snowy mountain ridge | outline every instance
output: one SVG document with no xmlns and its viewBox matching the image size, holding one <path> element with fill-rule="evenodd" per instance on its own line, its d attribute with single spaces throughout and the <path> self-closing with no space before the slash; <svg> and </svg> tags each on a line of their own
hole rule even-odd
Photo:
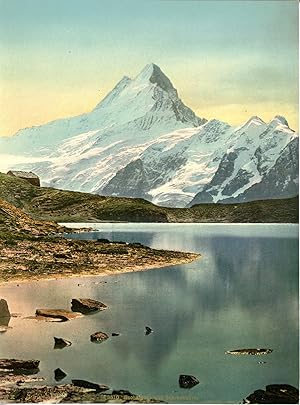
<svg viewBox="0 0 300 405">
<path fill-rule="evenodd" d="M 208 121 L 199 117 L 179 99 L 177 91 L 169 79 L 156 64 L 148 64 L 133 80 L 125 76 L 101 102 L 89 113 L 70 118 L 58 120 L 36 127 L 20 130 L 14 137 L 0 140 L 0 153 L 8 155 L 6 170 L 14 168 L 33 171 L 41 177 L 43 185 L 66 189 L 120 196 L 141 197 L 160 205 L 182 207 L 188 204 L 255 199 L 260 198 L 261 191 L 254 192 L 252 188 L 264 181 L 279 162 L 281 167 L 285 159 L 295 163 L 290 169 L 288 184 L 269 185 L 273 198 L 297 194 L 298 187 L 297 164 L 298 135 L 289 128 L 286 118 L 277 115 L 268 124 L 255 115 L 240 126 L 234 127 L 216 119 Z M 269 198 L 265 189 L 262 198 Z M 248 197 L 246 192 L 252 190 Z"/>
</svg>

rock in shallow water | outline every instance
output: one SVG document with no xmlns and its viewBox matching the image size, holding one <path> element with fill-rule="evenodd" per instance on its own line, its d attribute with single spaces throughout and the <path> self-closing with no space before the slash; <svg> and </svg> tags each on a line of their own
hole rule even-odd
<svg viewBox="0 0 300 405">
<path fill-rule="evenodd" d="M 108 339 L 110 337 L 105 333 L 100 331 L 98 332 L 93 333 L 90 337 L 90 339 L 92 342 L 96 342 L 100 343 Z"/>
<path fill-rule="evenodd" d="M 285 384 L 273 384 L 271 385 L 267 385 L 265 391 L 261 389 L 255 391 L 251 394 L 245 399 L 244 398 L 243 403 L 268 404 L 282 404 L 299 403 L 299 390 L 291 385 Z"/>
<path fill-rule="evenodd" d="M 90 389 L 98 391 L 96 392 L 101 392 L 106 391 L 110 389 L 107 385 L 94 383 L 85 380 L 77 379 L 72 379 L 72 382 L 74 386 Z"/>
<path fill-rule="evenodd" d="M 52 318 L 61 320 L 62 322 L 74 319 L 82 316 L 82 314 L 80 313 L 70 311 L 62 309 L 36 309 L 36 315 L 37 317 L 41 316 L 43 318 Z"/>
<path fill-rule="evenodd" d="M 59 368 L 58 368 L 54 370 L 54 377 L 56 381 L 60 381 L 68 375 L 64 372 L 64 371 Z"/>
<path fill-rule="evenodd" d="M 79 312 L 83 314 L 88 314 L 88 313 L 100 311 L 108 308 L 105 304 L 99 301 L 91 299 L 85 298 L 74 299 L 76 298 L 72 299 L 72 303 L 71 310 L 75 312 Z"/>
<path fill-rule="evenodd" d="M 65 339 L 61 338 L 54 337 L 55 344 L 54 345 L 54 349 L 62 349 L 67 346 L 71 346 L 72 344 L 72 342 Z"/>
<path fill-rule="evenodd" d="M 225 354 L 238 355 L 261 355 L 268 354 L 273 352 L 273 349 L 265 348 L 252 348 L 250 349 L 239 349 L 227 351 L 226 350 Z"/>
<path fill-rule="evenodd" d="M 185 388 L 188 389 L 192 388 L 196 385 L 199 384 L 199 380 L 194 376 L 190 375 L 180 375 L 179 378 L 179 384 L 181 388 Z"/>
<path fill-rule="evenodd" d="M 4 299 L 0 299 L 0 318 L 10 318 L 11 315 L 8 306 L 7 301 Z"/>
<path fill-rule="evenodd" d="M 147 326 L 145 326 L 145 335 L 148 335 L 153 332 L 152 328 L 151 328 Z"/>
</svg>

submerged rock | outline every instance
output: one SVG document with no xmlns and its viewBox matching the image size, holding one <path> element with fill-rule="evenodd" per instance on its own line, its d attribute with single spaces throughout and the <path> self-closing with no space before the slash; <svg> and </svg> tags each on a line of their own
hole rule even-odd
<svg viewBox="0 0 300 405">
<path fill-rule="evenodd" d="M 110 337 L 105 333 L 100 331 L 98 332 L 93 333 L 90 337 L 90 339 L 92 342 L 96 342 L 100 343 L 108 339 Z"/>
<path fill-rule="evenodd" d="M 257 348 L 253 349 L 239 349 L 227 351 L 226 350 L 225 354 L 238 355 L 261 355 L 268 354 L 273 352 L 273 349 Z"/>
<path fill-rule="evenodd" d="M 66 377 L 67 375 L 64 371 L 59 368 L 58 368 L 54 370 L 54 377 L 56 381 L 60 381 Z"/>
<path fill-rule="evenodd" d="M 37 317 L 50 318 L 57 319 L 63 322 L 71 320 L 82 316 L 82 314 L 71 311 L 69 311 L 62 309 L 36 309 L 36 315 Z"/>
<path fill-rule="evenodd" d="M 88 314 L 88 313 L 100 311 L 108 308 L 105 304 L 99 301 L 91 299 L 85 298 L 74 299 L 76 298 L 72 299 L 72 303 L 71 310 L 75 312 L 79 312 L 83 314 Z"/>
<path fill-rule="evenodd" d="M 285 384 L 273 384 L 271 385 L 267 385 L 265 391 L 261 389 L 255 391 L 251 394 L 245 399 L 244 398 L 243 403 L 253 403 L 260 404 L 258 403 L 273 404 L 280 404 L 299 403 L 299 390 L 291 385 Z"/>
<path fill-rule="evenodd" d="M 112 391 L 112 395 L 119 396 L 132 396 L 136 395 L 127 390 L 121 389 L 119 390 L 114 390 Z"/>
<path fill-rule="evenodd" d="M 199 380 L 194 376 L 190 375 L 180 375 L 179 378 L 179 384 L 181 388 L 185 388 L 188 389 L 192 388 L 196 385 L 199 384 Z"/>
<path fill-rule="evenodd" d="M 65 339 L 61 338 L 54 337 L 55 344 L 54 345 L 54 349 L 62 349 L 67 346 L 71 346 L 72 344 L 72 342 Z"/>
<path fill-rule="evenodd" d="M 37 370 L 39 366 L 40 361 L 38 360 L 29 360 L 9 359 L 0 359 L 0 370 Z"/>
<path fill-rule="evenodd" d="M 95 390 L 98 392 L 102 392 L 106 391 L 110 389 L 107 385 L 94 383 L 85 380 L 77 379 L 72 379 L 72 383 L 76 386 L 90 389 Z"/>
</svg>

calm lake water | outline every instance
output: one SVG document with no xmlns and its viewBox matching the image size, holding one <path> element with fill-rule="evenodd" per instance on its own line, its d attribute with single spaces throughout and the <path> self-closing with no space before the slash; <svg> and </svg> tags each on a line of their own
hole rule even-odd
<svg viewBox="0 0 300 405">
<path fill-rule="evenodd" d="M 203 257 L 190 264 L 114 276 L 59 280 L 12 284 L 0 287 L 0 296 L 8 301 L 11 312 L 20 312 L 24 316 L 33 315 L 37 307 L 70 308 L 71 298 L 87 297 L 102 301 L 109 306 L 108 310 L 64 323 L 39 322 L 29 319 L 11 318 L 8 331 L 0 335 L 1 358 L 32 358 L 41 360 L 40 375 L 48 377 L 47 383 L 55 383 L 53 372 L 59 366 L 69 375 L 61 383 L 69 382 L 73 377 L 106 384 L 115 389 L 126 389 L 143 396 L 157 398 L 173 403 L 238 403 L 254 390 L 276 382 L 298 385 L 298 229 L 297 225 L 161 224 L 93 224 L 94 232 L 73 236 L 87 239 L 100 238 L 140 242 L 150 247 L 200 252 Z M 227 349 L 270 347 L 274 352 L 265 356 L 236 356 L 224 355 Z M 178 383 L 178 374 L 192 374 L 200 380 L 200 384 L 190 390 L 180 389 Z M 89 341 L 90 334 L 97 331 L 122 333 L 98 345 Z M 73 342 L 73 346 L 58 350 L 53 349 L 53 336 L 65 338 Z M 144 331 L 146 324 L 155 331 L 146 337 Z"/>
</svg>

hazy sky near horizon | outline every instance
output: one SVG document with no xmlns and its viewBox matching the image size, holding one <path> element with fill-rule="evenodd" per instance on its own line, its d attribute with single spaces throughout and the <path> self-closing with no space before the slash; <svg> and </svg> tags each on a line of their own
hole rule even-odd
<svg viewBox="0 0 300 405">
<path fill-rule="evenodd" d="M 231 124 L 239 124 L 256 114 L 267 121 L 277 114 L 285 115 L 293 129 L 298 129 L 298 0 L 217 0 L 0 0 L 0 135 L 9 135 L 24 127 L 41 124 L 57 118 L 75 115 L 90 111 L 114 86 L 125 75 L 134 78 L 147 63 L 153 62 L 159 65 L 175 86 L 182 100 L 201 117 L 221 119 Z"/>
</svg>

